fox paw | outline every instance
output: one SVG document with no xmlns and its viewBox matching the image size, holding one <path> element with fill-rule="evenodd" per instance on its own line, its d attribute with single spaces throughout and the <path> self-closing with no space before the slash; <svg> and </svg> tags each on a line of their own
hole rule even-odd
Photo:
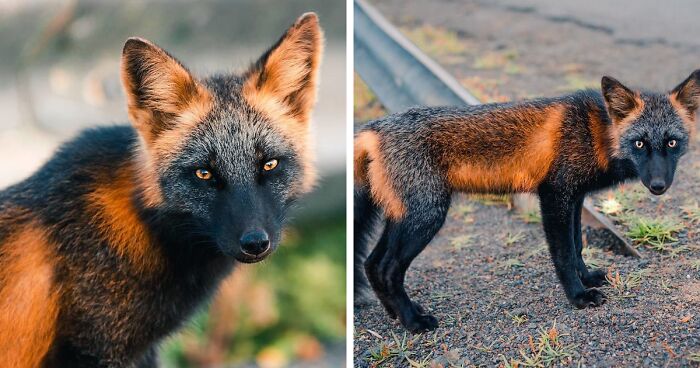
<svg viewBox="0 0 700 368">
<path fill-rule="evenodd" d="M 572 298 L 572 303 L 576 308 L 581 309 L 589 307 L 596 307 L 604 304 L 607 299 L 604 293 L 596 289 L 587 289 L 579 294 Z"/>
<path fill-rule="evenodd" d="M 420 333 L 430 331 L 436 329 L 438 326 L 438 320 L 434 316 L 427 314 L 421 314 L 419 315 L 415 315 L 409 320 L 402 323 L 406 329 L 413 333 Z"/>
<path fill-rule="evenodd" d="M 602 269 L 596 269 L 591 271 L 586 275 L 581 278 L 582 283 L 588 288 L 595 287 L 599 287 L 604 285 L 608 283 L 606 276 L 606 271 Z"/>
</svg>

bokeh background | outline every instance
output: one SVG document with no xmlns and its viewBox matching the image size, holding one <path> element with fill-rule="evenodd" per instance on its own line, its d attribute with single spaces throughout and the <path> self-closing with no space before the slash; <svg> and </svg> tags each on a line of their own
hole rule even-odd
<svg viewBox="0 0 700 368">
<path fill-rule="evenodd" d="M 314 120 L 321 179 L 318 189 L 301 204 L 278 252 L 262 264 L 240 267 L 224 284 L 210 306 L 197 315 L 184 331 L 168 339 L 160 357 L 164 367 L 283 366 L 343 366 L 345 359 L 345 127 L 345 0 L 336 0 L 136 1 L 88 1 L 0 0 L 0 188 L 19 181 L 38 168 L 62 142 L 84 128 L 103 124 L 128 123 L 119 77 L 119 59 L 123 42 L 130 36 L 140 36 L 158 43 L 200 76 L 214 71 L 243 70 L 279 38 L 301 13 L 316 11 L 326 34 L 326 52 L 321 73 L 320 97 Z"/>
</svg>

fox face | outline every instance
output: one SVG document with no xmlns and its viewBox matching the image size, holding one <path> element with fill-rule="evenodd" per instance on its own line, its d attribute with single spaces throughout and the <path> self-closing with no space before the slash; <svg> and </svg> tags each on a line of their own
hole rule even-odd
<svg viewBox="0 0 700 368">
<path fill-rule="evenodd" d="M 242 262 L 250 263 L 262 260 L 277 248 L 286 212 L 293 201 L 312 187 L 315 176 L 312 162 L 309 134 L 310 114 L 315 101 L 322 46 L 322 33 L 315 14 L 305 14 L 283 35 L 281 39 L 242 75 L 215 75 L 201 80 L 194 77 L 181 63 L 157 46 L 143 39 L 133 38 L 126 42 L 122 57 L 122 80 L 127 97 L 130 120 L 139 134 L 138 161 L 140 165 L 143 206 L 179 216 L 192 226 L 191 232 L 199 234 L 197 244 L 204 246 L 214 244 L 217 250 Z"/>
<path fill-rule="evenodd" d="M 602 90 L 608 112 L 613 124 L 611 131 L 615 154 L 618 158 L 629 159 L 634 165 L 643 184 L 655 195 L 661 195 L 671 186 L 679 158 L 686 153 L 690 137 L 694 130 L 697 109 L 700 102 L 700 70 L 697 70 L 683 82 L 667 94 L 651 93 L 642 93 L 629 89 L 613 78 L 602 77 Z"/>
</svg>

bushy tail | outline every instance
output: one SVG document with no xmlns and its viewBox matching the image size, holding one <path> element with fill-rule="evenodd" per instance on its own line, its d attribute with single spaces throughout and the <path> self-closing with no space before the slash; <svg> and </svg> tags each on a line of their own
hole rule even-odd
<svg viewBox="0 0 700 368">
<path fill-rule="evenodd" d="M 367 177 L 367 167 L 370 160 L 369 153 L 363 139 L 355 139 L 354 145 L 354 180 L 355 184 L 354 199 L 354 286 L 355 304 L 360 305 L 368 303 L 372 297 L 371 289 L 364 268 L 364 263 L 370 251 L 369 243 L 374 237 L 374 228 L 379 218 L 380 210 L 373 200 L 370 191 L 370 184 Z"/>
<path fill-rule="evenodd" d="M 365 273 L 364 262 L 369 253 L 369 243 L 374 237 L 374 229 L 379 218 L 379 212 L 377 207 L 372 200 L 368 188 L 364 187 L 355 190 L 354 197 L 354 286 L 355 304 L 364 304 L 371 300 L 371 289 Z"/>
</svg>

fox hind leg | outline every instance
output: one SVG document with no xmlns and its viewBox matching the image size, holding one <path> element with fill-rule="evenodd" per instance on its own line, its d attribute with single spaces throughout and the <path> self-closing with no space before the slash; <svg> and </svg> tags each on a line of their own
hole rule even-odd
<svg viewBox="0 0 700 368">
<path fill-rule="evenodd" d="M 384 304 L 389 309 L 399 318 L 403 326 L 412 332 L 417 333 L 435 329 L 438 325 L 437 319 L 426 312 L 424 308 L 409 298 L 404 285 L 406 272 L 413 260 L 428 244 L 444 223 L 449 205 L 449 193 L 443 193 L 436 198 L 442 198 L 441 203 L 435 203 L 427 207 L 423 204 L 421 211 L 409 212 L 400 222 L 388 222 L 385 232 L 385 250 L 377 264 L 377 279 L 382 286 L 385 299 Z"/>
</svg>

